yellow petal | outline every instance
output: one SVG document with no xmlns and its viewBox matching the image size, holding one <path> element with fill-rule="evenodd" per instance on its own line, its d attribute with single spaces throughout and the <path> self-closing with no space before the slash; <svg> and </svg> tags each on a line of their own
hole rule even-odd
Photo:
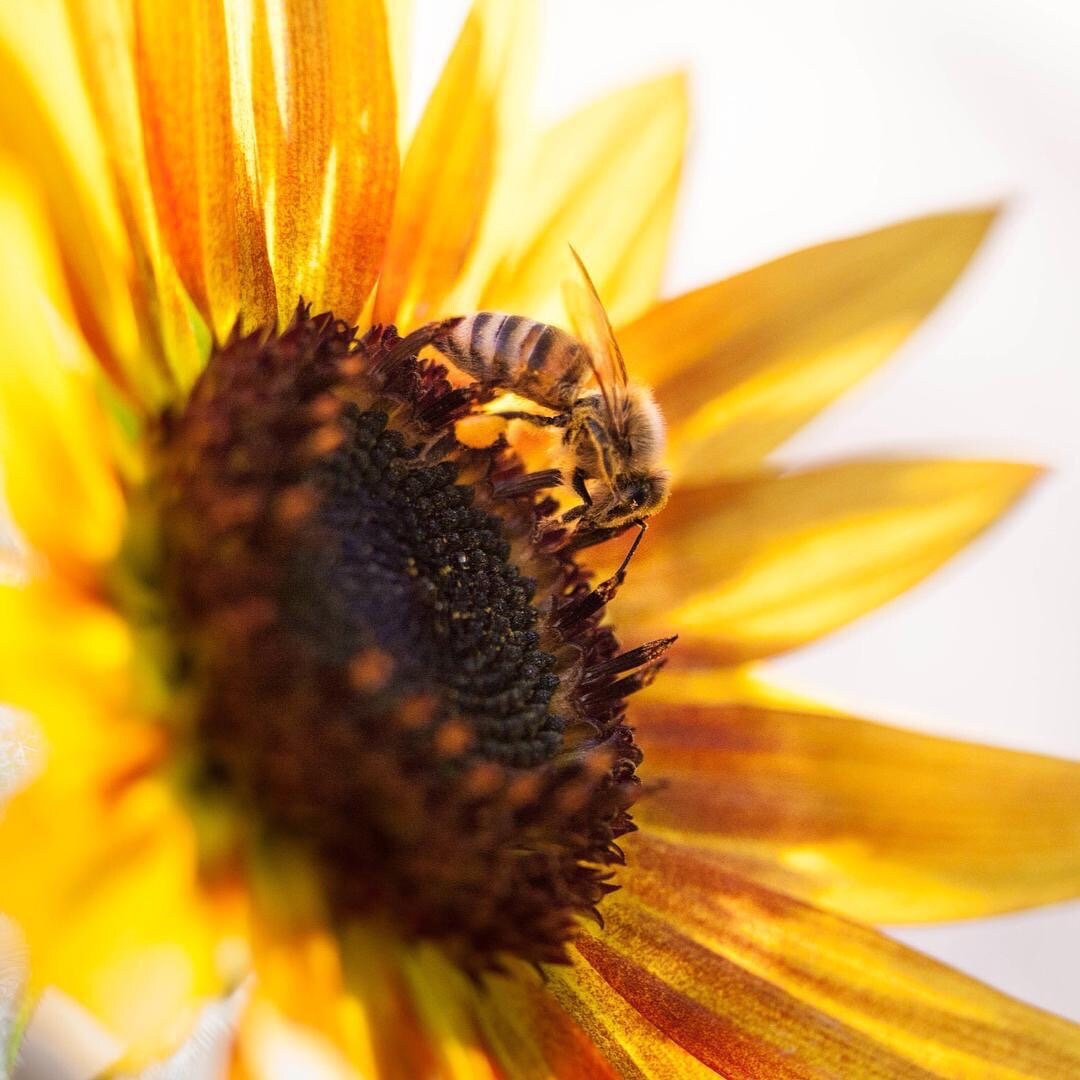
<svg viewBox="0 0 1080 1080">
<path fill-rule="evenodd" d="M 32 781 L 13 803 L 34 820 L 49 819 L 49 830 L 69 828 L 73 837 L 82 827 L 83 814 L 107 810 L 113 794 L 144 773 L 161 754 L 160 730 L 127 713 L 131 645 L 129 631 L 117 614 L 54 578 L 0 588 L 0 701 L 29 711 L 33 718 L 27 734 Z M 8 843 L 9 817 L 0 822 L 0 844 Z M 63 852 L 57 852 L 56 871 L 63 871 Z"/>
<path fill-rule="evenodd" d="M 154 205 L 147 172 L 135 68 L 134 11 L 132 0 L 65 0 L 90 105 L 109 151 L 109 163 L 115 174 L 123 196 L 129 201 L 133 218 L 143 236 L 148 236 L 154 228 Z"/>
<path fill-rule="evenodd" d="M 655 300 L 667 250 L 668 234 L 681 168 L 687 130 L 688 98 L 685 76 L 676 72 L 606 97 L 553 128 L 543 137 L 534 156 L 522 162 L 523 168 L 508 178 L 493 217 L 491 237 L 477 261 L 493 269 L 478 306 L 526 314 L 550 322 L 565 322 L 559 284 L 571 272 L 567 244 L 573 244 L 588 266 L 615 326 L 637 315 Z"/>
<path fill-rule="evenodd" d="M 445 314 L 444 302 L 455 285 L 475 242 L 499 160 L 516 114 L 531 41 L 534 37 L 531 5 L 482 0 L 472 10 L 421 119 L 402 168 L 387 253 L 379 284 L 373 321 L 410 327 Z"/>
<path fill-rule="evenodd" d="M 15 522 L 31 545 L 77 578 L 115 553 L 123 524 L 123 502 L 109 459 L 106 430 L 95 399 L 93 360 L 86 355 L 85 345 L 67 321 L 72 318 L 60 261 L 39 194 L 12 164 L 0 160 L 0 304 L 0 320 L 6 353 L 0 369 L 0 451 L 7 502 Z"/>
<path fill-rule="evenodd" d="M 260 991 L 290 1022 L 302 1025 L 325 1045 L 332 1045 L 361 1076 L 413 1077 L 434 1076 L 469 1080 L 495 1076 L 489 1053 L 479 1042 L 473 1005 L 478 992 L 436 947 L 405 944 L 378 925 L 358 924 L 346 928 L 337 937 L 321 930 L 286 928 L 257 916 L 252 924 L 255 967 Z"/>
<path fill-rule="evenodd" d="M 300 906 L 281 894 L 286 890 L 296 891 L 297 882 L 289 871 L 300 867 L 276 860 L 252 867 L 257 871 L 243 900 L 251 903 L 242 932 L 251 944 L 259 992 L 281 1020 L 308 1034 L 309 1050 L 331 1048 L 361 1076 L 485 1076 L 488 1059 L 476 1044 L 475 1020 L 469 1009 L 475 990 L 438 950 L 422 946 L 423 956 L 381 926 L 365 922 L 331 930 L 322 914 L 299 915 Z M 265 1050 L 251 1044 L 247 1052 L 255 1058 L 265 1057 Z M 300 889 L 306 892 L 310 883 L 305 880 Z"/>
<path fill-rule="evenodd" d="M 325 930 L 288 929 L 262 918 L 257 909 L 247 931 L 253 951 L 253 964 L 259 991 L 276 1021 L 305 1034 L 312 1049 L 340 1057 L 364 1076 L 376 1074 L 375 1042 L 380 1033 L 374 1029 L 364 1005 L 347 989 L 338 942 Z M 395 1001 L 381 965 L 375 964 L 371 977 L 381 993 L 374 1003 L 384 1020 L 392 1011 Z M 249 1039 L 248 1055 L 255 1059 L 265 1056 L 266 1050 Z"/>
<path fill-rule="evenodd" d="M 404 956 L 403 973 L 414 1000 L 418 1016 L 434 1053 L 435 1074 L 448 1080 L 493 1080 L 505 1074 L 496 1066 L 486 1048 L 479 1042 L 475 1018 L 470 1005 L 475 988 L 469 985 L 466 976 L 435 948 L 428 947 L 409 952 Z"/>
<path fill-rule="evenodd" d="M 641 806 L 639 817 L 646 828 L 719 853 L 745 855 L 758 860 L 763 881 L 852 917 L 875 923 L 929 921 L 979 916 L 1080 897 L 1080 763 L 927 736 L 829 713 L 663 700 L 661 685 L 634 709 L 637 738 L 645 753 L 646 775 L 663 783 Z"/>
<path fill-rule="evenodd" d="M 135 69 L 134 12 L 131 0 L 67 0 L 67 7 L 88 97 L 109 155 L 119 209 L 142 272 L 135 274 L 131 283 L 142 340 L 133 373 L 142 401 L 153 408 L 162 406 L 177 384 L 186 389 L 204 361 L 192 323 L 193 308 L 161 237 L 146 158 Z M 160 377 L 154 366 L 164 358 L 171 371 L 172 381 Z"/>
<path fill-rule="evenodd" d="M 16 919 L 27 937 L 33 990 L 52 985 L 71 995 L 128 1044 L 135 1059 L 163 1052 L 181 1036 L 199 996 L 220 989 L 212 963 L 213 930 L 210 915 L 197 894 L 194 845 L 184 822 L 159 786 L 147 780 L 118 797 L 62 798 L 49 780 L 47 774 L 11 800 L 0 829 L 0 861 L 6 869 L 0 884 L 0 908 Z"/>
<path fill-rule="evenodd" d="M 405 145 L 407 133 L 405 126 L 408 120 L 409 106 L 409 82 L 411 70 L 411 40 L 414 16 L 414 0 L 385 0 L 392 67 L 397 108 L 399 145 Z"/>
<path fill-rule="evenodd" d="M 871 233 L 806 249 L 659 305 L 620 332 L 620 342 L 633 376 L 657 387 L 658 399 L 671 428 L 671 458 L 675 470 L 696 483 L 751 468 L 822 408 L 883 361 L 942 299 L 977 249 L 995 214 L 984 209 L 917 218 Z"/>
<path fill-rule="evenodd" d="M 266 323 L 274 314 L 274 293 L 266 247 L 265 231 L 251 148 L 243 145 L 234 116 L 234 87 L 227 42 L 225 13 L 217 0 L 137 0 L 135 11 L 136 70 L 147 159 L 161 229 L 185 285 L 219 337 L 227 335 L 239 313 L 247 327 Z"/>
<path fill-rule="evenodd" d="M 62 161 L 65 167 L 63 176 L 50 176 L 43 170 L 34 169 L 45 188 L 60 183 L 69 185 L 68 197 L 78 197 L 82 209 L 90 209 L 91 225 L 114 243 L 121 239 L 122 229 L 113 204 L 109 182 L 108 149 L 101 141 L 79 74 L 74 37 L 61 0 L 41 0 L 29 5 L 4 4 L 0 9 L 0 39 L 5 65 L 5 107 L 1 118 L 6 134 L 19 134 L 19 148 L 27 153 L 27 166 Z M 16 105 L 32 100 L 30 115 L 16 115 Z M 41 122 L 39 131 L 33 131 L 29 125 Z"/>
<path fill-rule="evenodd" d="M 30 711 L 42 723 L 50 740 L 78 738 L 78 757 L 87 757 L 97 740 L 110 734 L 91 730 L 88 722 L 119 709 L 129 687 L 127 679 L 131 650 L 130 634 L 122 620 L 115 612 L 55 578 L 49 580 L 0 586 L 0 701 Z M 84 760 L 76 764 L 84 770 L 91 764 Z"/>
<path fill-rule="evenodd" d="M 21 7 L 5 4 L 0 19 L 0 79 L 5 101 L 0 113 L 0 153 L 9 157 L 34 180 L 35 193 L 60 247 L 73 324 L 78 326 L 102 364 L 121 385 L 127 381 L 123 368 L 136 351 L 137 333 L 127 282 L 132 272 L 129 245 L 112 198 L 108 172 L 93 118 L 89 113 L 63 11 L 56 3 Z"/>
<path fill-rule="evenodd" d="M 694 1055 L 725 1075 L 783 1077 L 891 1077 L 1069 1078 L 1080 1071 L 1080 1027 L 1014 1000 L 868 929 L 747 881 L 718 863 L 706 863 L 641 833 L 628 843 L 629 871 L 623 876 L 624 890 L 605 900 L 606 932 L 589 931 L 577 948 L 611 989 Z"/>
<path fill-rule="evenodd" d="M 260 128 L 278 128 L 267 143 L 260 139 L 260 165 L 272 186 L 274 214 L 272 256 L 280 313 L 287 318 L 301 295 L 319 310 L 330 309 L 344 320 L 357 317 L 375 280 L 386 242 L 397 175 L 396 116 L 386 17 L 380 0 L 321 0 L 311 3 L 289 0 L 285 5 L 284 27 L 275 27 L 273 9 L 268 18 L 271 55 L 277 29 L 283 36 L 283 69 L 275 73 L 283 110 L 262 108 Z"/>
<path fill-rule="evenodd" d="M 714 660 L 725 664 L 798 647 L 876 608 L 918 582 L 994 521 L 1039 474 L 1034 467 L 999 462 L 882 460 L 848 462 L 785 475 L 679 490 L 648 536 L 631 571 L 641 587 L 624 590 L 617 600 L 620 621 L 643 625 L 641 633 L 674 626 L 687 642 L 708 642 Z"/>
</svg>

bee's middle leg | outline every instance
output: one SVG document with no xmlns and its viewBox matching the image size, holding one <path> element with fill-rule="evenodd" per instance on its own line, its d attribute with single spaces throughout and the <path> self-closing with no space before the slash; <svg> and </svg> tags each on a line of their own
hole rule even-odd
<svg viewBox="0 0 1080 1080">
<path fill-rule="evenodd" d="M 570 484 L 575 493 L 581 498 L 582 502 L 585 507 L 591 506 L 593 501 L 586 485 L 586 475 L 583 469 L 576 467 L 573 472 L 571 479 Z"/>
<path fill-rule="evenodd" d="M 582 502 L 565 512 L 560 520 L 564 523 L 568 523 L 581 518 L 592 504 L 593 500 L 586 486 L 586 473 L 579 467 L 575 467 L 570 479 L 570 485 L 576 494 L 581 498 Z"/>
</svg>

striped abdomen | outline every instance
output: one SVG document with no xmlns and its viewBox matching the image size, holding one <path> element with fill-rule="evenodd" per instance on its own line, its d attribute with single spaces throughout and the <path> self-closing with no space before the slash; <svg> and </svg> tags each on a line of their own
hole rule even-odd
<svg viewBox="0 0 1080 1080">
<path fill-rule="evenodd" d="M 457 367 L 485 387 L 508 390 L 555 410 L 564 411 L 575 401 L 590 369 L 584 346 L 572 336 L 559 328 L 519 316 L 488 312 L 479 313 L 437 325 L 429 342 Z"/>
</svg>

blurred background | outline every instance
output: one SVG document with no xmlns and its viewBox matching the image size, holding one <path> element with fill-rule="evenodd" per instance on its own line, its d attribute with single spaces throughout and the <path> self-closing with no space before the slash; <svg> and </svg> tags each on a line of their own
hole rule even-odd
<svg viewBox="0 0 1080 1080">
<path fill-rule="evenodd" d="M 863 715 L 962 738 L 1080 758 L 1080 187 L 1080 4 L 1071 0 L 746 0 L 544 0 L 535 112 L 550 119 L 617 85 L 679 65 L 690 70 L 695 109 L 690 155 L 666 291 L 673 294 L 792 250 L 928 211 L 1005 200 L 1005 213 L 960 286 L 887 365 L 782 449 L 780 461 L 804 461 L 882 450 L 1003 456 L 1048 463 L 1054 471 L 1012 517 L 918 589 L 840 634 L 773 665 L 773 678 Z M 898 937 L 1033 1003 L 1080 1021 L 1080 903 L 980 922 L 896 931 Z M 418 0 L 411 108 L 418 112 L 464 15 L 466 0 Z"/>
</svg>

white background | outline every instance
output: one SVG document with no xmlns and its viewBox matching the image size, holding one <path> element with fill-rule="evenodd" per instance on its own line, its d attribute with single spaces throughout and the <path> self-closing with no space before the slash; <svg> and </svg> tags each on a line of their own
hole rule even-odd
<svg viewBox="0 0 1080 1080">
<path fill-rule="evenodd" d="M 936 209 L 1006 198 L 1008 211 L 961 285 L 884 372 L 870 379 L 784 448 L 785 462 L 885 449 L 1009 456 L 1049 463 L 1055 472 L 1011 519 L 916 591 L 835 636 L 776 665 L 779 678 L 865 715 L 961 737 L 1080 758 L 1080 570 L 1080 74 L 1080 2 L 1071 0 L 547 0 L 544 12 L 536 109 L 552 117 L 621 83 L 681 64 L 691 70 L 694 101 L 692 147 L 667 289 L 672 294 L 801 246 Z M 992 920 L 901 932 L 903 939 L 1030 1001 L 1080 1020 L 1080 903 Z M 436 76 L 466 6 L 457 0 L 417 0 L 413 108 Z"/>
</svg>

